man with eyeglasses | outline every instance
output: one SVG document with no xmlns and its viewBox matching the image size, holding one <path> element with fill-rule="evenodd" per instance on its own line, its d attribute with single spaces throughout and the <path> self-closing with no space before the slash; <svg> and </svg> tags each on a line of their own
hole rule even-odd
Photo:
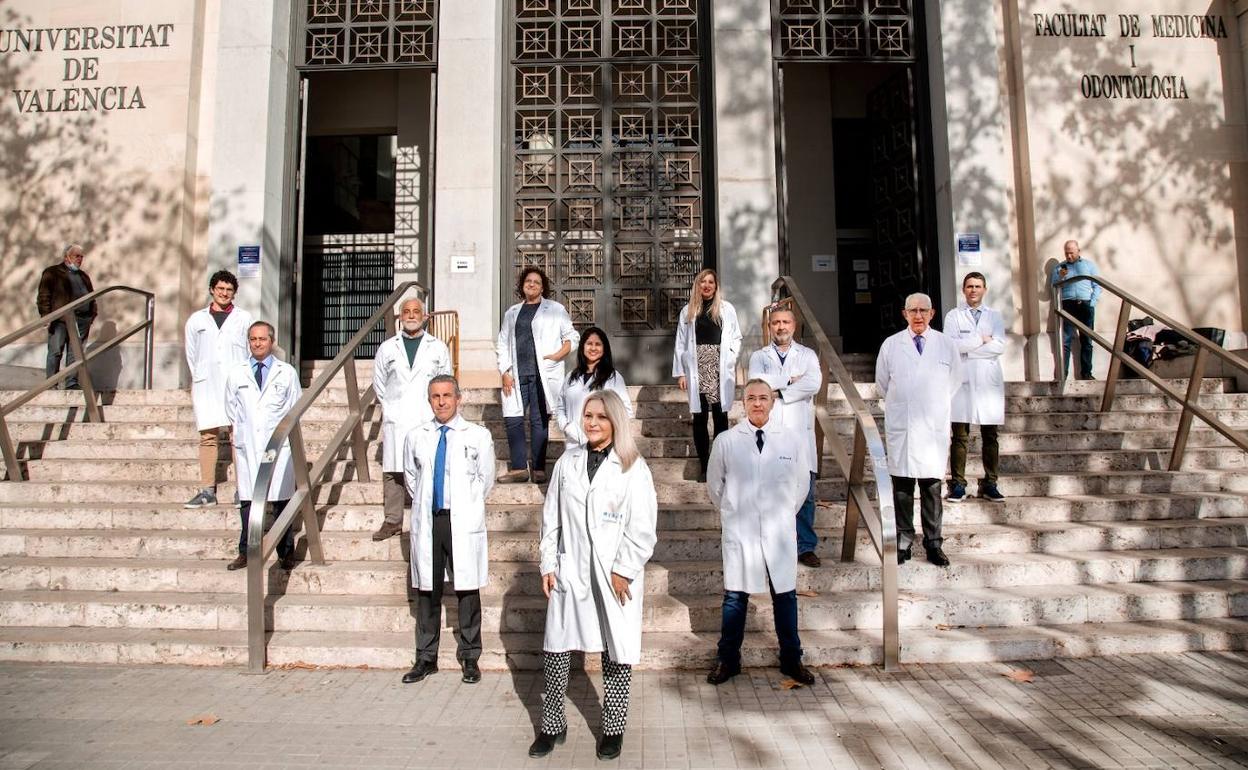
<svg viewBox="0 0 1248 770">
<path fill-rule="evenodd" d="M 915 533 L 913 518 L 915 483 L 919 485 L 924 548 L 928 562 L 945 568 L 950 562 L 943 550 L 941 492 L 950 442 L 952 398 L 962 384 L 960 352 L 953 340 L 929 326 L 934 313 L 930 296 L 920 293 L 907 296 L 903 312 L 908 327 L 885 339 L 876 362 L 876 383 L 886 399 L 884 407 L 888 467 L 892 482 L 898 537 L 898 565 L 910 560 Z"/>
<path fill-rule="evenodd" d="M 45 316 L 93 291 L 91 279 L 81 268 L 85 253 L 81 246 L 73 244 L 64 249 L 62 261 L 45 269 L 42 273 L 37 292 L 37 311 L 40 317 Z M 67 366 L 75 362 L 73 350 L 69 343 L 69 332 L 67 321 L 72 320 L 85 349 L 85 345 L 90 327 L 97 314 L 96 302 L 92 301 L 75 309 L 71 318 L 63 317 L 49 324 L 45 375 L 50 377 L 58 372 L 63 358 Z M 68 390 L 79 389 L 78 376 L 74 374 L 65 379 L 64 388 Z"/>
</svg>

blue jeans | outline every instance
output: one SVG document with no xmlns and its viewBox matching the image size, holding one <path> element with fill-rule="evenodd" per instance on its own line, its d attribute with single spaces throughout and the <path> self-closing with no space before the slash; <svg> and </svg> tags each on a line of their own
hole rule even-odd
<svg viewBox="0 0 1248 770">
<path fill-rule="evenodd" d="M 740 651 L 744 638 L 749 596 L 747 592 L 725 591 L 722 609 L 722 623 L 721 636 L 718 646 L 718 660 L 725 665 L 734 669 L 740 667 Z M 780 646 L 780 661 L 782 668 L 800 664 L 802 657 L 802 652 L 798 630 L 798 610 L 796 590 L 776 594 L 768 581 L 771 592 L 775 628 Z"/>
<path fill-rule="evenodd" d="M 545 471 L 548 436 L 548 424 L 550 417 L 544 394 L 544 388 L 539 377 L 520 377 L 516 385 L 520 390 L 523 407 L 528 416 L 531 436 L 527 461 L 532 471 Z M 504 421 L 509 445 L 509 469 L 514 470 L 526 469 L 525 425 L 525 417 L 506 417 Z"/>
<path fill-rule="evenodd" d="M 814 529 L 815 510 L 816 506 L 815 495 L 815 486 L 816 474 L 812 472 L 810 476 L 810 484 L 807 496 L 796 516 L 797 524 L 797 537 L 798 553 L 802 554 L 815 551 L 818 543 L 818 538 Z"/>
<path fill-rule="evenodd" d="M 69 344 L 69 333 L 64 319 L 53 322 L 49 327 L 48 332 L 47 354 L 45 365 L 45 376 L 50 377 L 60 370 L 63 356 L 66 366 L 74 363 L 75 359 L 72 349 Z M 76 327 L 85 352 L 86 341 L 93 318 L 75 317 Z M 64 388 L 77 388 L 79 384 L 76 374 L 64 380 Z"/>
<path fill-rule="evenodd" d="M 1094 324 L 1095 308 L 1086 301 L 1065 299 L 1062 302 L 1062 309 L 1068 312 L 1075 318 L 1091 328 Z M 1093 342 L 1090 336 L 1078 330 L 1080 342 L 1080 365 L 1078 375 L 1078 379 L 1091 379 L 1093 363 Z M 1064 318 L 1062 323 L 1063 345 L 1063 371 L 1070 375 L 1071 352 L 1076 331 L 1076 327 Z"/>
</svg>

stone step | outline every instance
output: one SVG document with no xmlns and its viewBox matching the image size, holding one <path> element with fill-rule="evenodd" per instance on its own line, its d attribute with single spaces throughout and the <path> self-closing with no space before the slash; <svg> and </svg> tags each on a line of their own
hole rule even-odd
<svg viewBox="0 0 1248 770">
<path fill-rule="evenodd" d="M 908 630 L 902 640 L 901 660 L 906 663 L 946 663 L 1031 660 L 1136 653 L 1175 653 L 1248 649 L 1248 622 L 1235 618 L 1194 621 L 1158 621 L 985 629 Z M 0 658 L 9 661 L 142 665 L 165 664 L 245 667 L 248 658 L 244 631 L 178 631 L 145 629 L 0 627 Z M 268 639 L 268 664 L 275 667 L 382 668 L 398 671 L 413 665 L 413 633 L 341 633 L 276 631 Z M 718 633 L 645 634 L 640 669 L 690 670 L 699 680 L 713 662 Z M 802 634 L 804 662 L 810 666 L 878 665 L 882 662 L 879 631 L 813 631 Z M 542 634 L 483 634 L 482 668 L 489 670 L 541 670 Z M 777 667 L 777 647 L 774 632 L 747 632 L 742 647 L 742 663 L 748 667 Z M 440 676 L 453 680 L 457 669 L 454 640 L 444 633 L 439 656 Z M 600 655 L 584 655 L 585 669 L 598 671 Z"/>
</svg>

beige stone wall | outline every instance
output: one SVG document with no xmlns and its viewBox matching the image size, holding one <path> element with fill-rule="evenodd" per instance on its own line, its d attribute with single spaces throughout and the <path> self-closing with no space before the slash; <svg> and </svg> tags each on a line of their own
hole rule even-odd
<svg viewBox="0 0 1248 770">
<path fill-rule="evenodd" d="M 88 251 L 84 265 L 97 287 L 120 282 L 157 292 L 157 343 L 169 358 L 174 356 L 190 292 L 200 293 L 202 257 L 195 254 L 195 196 L 207 190 L 196 174 L 198 103 L 203 63 L 204 0 L 7 0 L 0 8 L 0 125 L 5 127 L 0 166 L 6 184 L 0 187 L 0 259 L 0 300 L 8 310 L 0 316 L 0 335 L 35 319 L 34 296 L 41 269 L 57 261 L 66 242 L 80 242 Z M 113 302 L 102 308 L 96 332 L 111 323 L 123 328 L 134 319 L 138 303 Z M 99 88 L 99 108 L 68 110 L 90 104 Z M 29 340 L 40 350 L 42 339 Z"/>
<path fill-rule="evenodd" d="M 1079 3 L 1021 0 L 1019 10 L 1038 266 L 1047 269 L 1060 257 L 1064 240 L 1076 238 L 1104 275 L 1182 321 L 1243 331 L 1244 306 L 1240 283 L 1248 200 L 1234 193 L 1248 153 L 1248 135 L 1245 131 L 1242 55 L 1236 16 L 1223 0 L 1171 0 L 1143 4 L 1135 0 L 1089 0 Z M 1155 34 L 1153 14 L 1213 15 L 1214 29 L 1226 37 L 1165 37 Z M 1046 35 L 1056 20 L 1050 14 L 1104 14 L 1103 36 Z M 1097 98 L 1107 76 L 1144 76 L 1127 85 L 1132 98 Z M 1100 18 L 1065 18 L 1070 33 L 1098 31 Z M 1118 308 L 1111 301 L 1098 308 L 1098 327 L 1112 329 Z M 1119 15 L 1138 15 L 1139 37 L 1123 36 Z M 1169 35 L 1187 27 L 1187 20 L 1160 19 L 1162 33 Z M 1152 98 L 1158 88 L 1184 92 L 1187 98 Z M 1153 82 L 1153 75 L 1175 79 Z"/>
</svg>

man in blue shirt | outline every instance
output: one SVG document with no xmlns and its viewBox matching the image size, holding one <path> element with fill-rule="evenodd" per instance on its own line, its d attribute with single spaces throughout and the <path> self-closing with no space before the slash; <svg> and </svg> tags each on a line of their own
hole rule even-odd
<svg viewBox="0 0 1248 770">
<path fill-rule="evenodd" d="M 1061 308 L 1091 329 L 1094 323 L 1095 307 L 1101 292 L 1101 285 L 1094 281 L 1077 281 L 1061 286 Z M 1064 245 L 1065 260 L 1053 269 L 1050 283 L 1054 285 L 1069 278 L 1081 275 L 1095 276 L 1100 273 L 1092 262 L 1081 257 L 1079 245 L 1075 240 L 1069 240 Z M 1080 344 L 1080 366 L 1078 379 L 1092 380 L 1092 352 L 1093 342 L 1088 334 L 1079 330 Z M 1071 349 L 1076 330 L 1074 325 L 1063 319 L 1063 371 L 1070 373 Z"/>
</svg>

